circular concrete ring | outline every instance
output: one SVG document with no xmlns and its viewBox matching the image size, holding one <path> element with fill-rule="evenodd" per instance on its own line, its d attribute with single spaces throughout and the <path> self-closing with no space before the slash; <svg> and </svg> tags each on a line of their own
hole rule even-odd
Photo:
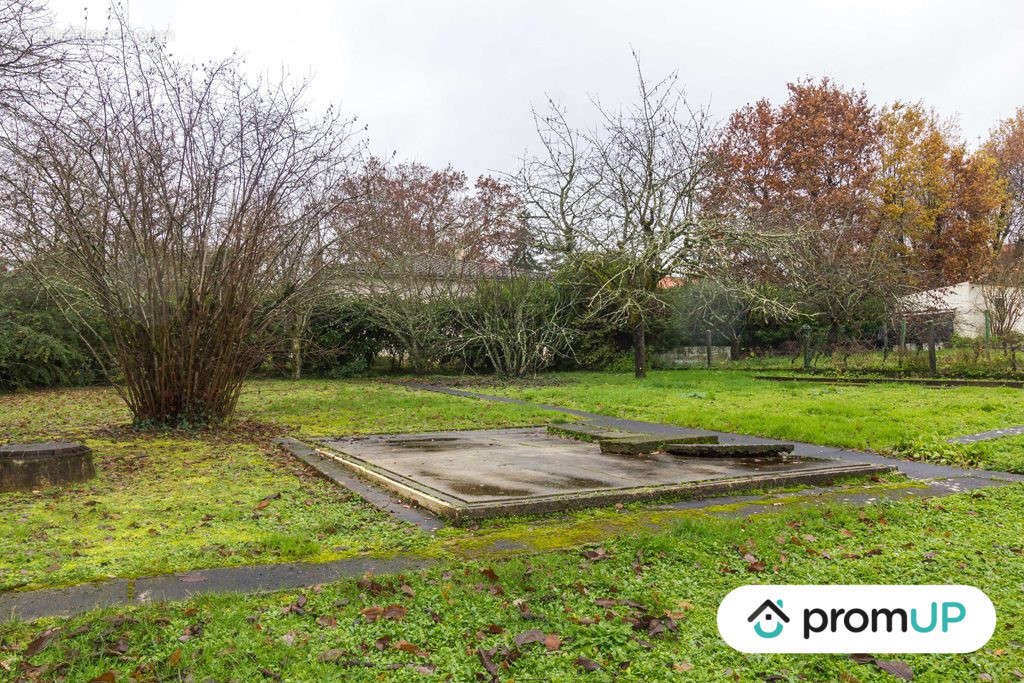
<svg viewBox="0 0 1024 683">
<path fill-rule="evenodd" d="M 42 442 L 44 443 L 10 444 L 0 446 L 0 492 L 21 491 L 31 490 L 77 482 L 85 481 L 96 475 L 91 450 L 82 444 L 75 442 Z"/>
</svg>

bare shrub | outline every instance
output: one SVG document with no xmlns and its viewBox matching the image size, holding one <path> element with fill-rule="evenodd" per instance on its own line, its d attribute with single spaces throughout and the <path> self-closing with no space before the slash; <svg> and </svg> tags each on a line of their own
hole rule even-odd
<svg viewBox="0 0 1024 683">
<path fill-rule="evenodd" d="M 3 174 L 3 240 L 11 256 L 35 268 L 44 281 L 73 289 L 105 317 L 112 339 L 96 349 L 119 388 L 137 422 L 202 423 L 220 421 L 232 412 L 245 375 L 267 354 L 267 329 L 318 281 L 327 252 L 335 240 L 326 220 L 340 199 L 332 193 L 353 149 L 349 124 L 332 111 L 313 117 L 304 107 L 305 84 L 254 82 L 243 76 L 235 58 L 194 67 L 175 60 L 161 40 L 140 38 L 116 12 L 109 38 L 89 48 L 80 69 L 64 71 L 59 97 L 46 98 L 29 107 L 5 132 L 2 142 L 7 172 Z M 75 315 L 75 304 L 67 298 L 68 314 Z"/>
</svg>

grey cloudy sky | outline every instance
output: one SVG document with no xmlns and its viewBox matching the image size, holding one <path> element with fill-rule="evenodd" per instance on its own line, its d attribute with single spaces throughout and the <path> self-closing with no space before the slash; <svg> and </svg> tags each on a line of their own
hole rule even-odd
<svg viewBox="0 0 1024 683">
<path fill-rule="evenodd" d="M 1024 1 L 823 0 L 609 1 L 366 0 L 362 2 L 313 0 L 127 0 L 132 20 L 139 27 L 170 30 L 174 51 L 194 59 L 222 56 L 236 49 L 254 70 L 314 76 L 314 97 L 321 103 L 336 102 L 366 123 L 372 150 L 439 165 L 450 163 L 472 174 L 513 167 L 522 151 L 534 143 L 529 109 L 550 94 L 568 106 L 572 118 L 585 125 L 594 120 L 588 97 L 594 95 L 611 104 L 629 97 L 634 82 L 629 47 L 636 49 L 649 78 L 677 69 L 692 102 L 708 104 L 716 116 L 724 119 L 734 108 L 763 97 L 781 101 L 788 80 L 826 75 L 846 85 L 866 88 L 874 103 L 921 99 L 944 115 L 957 117 L 966 140 L 974 143 L 1024 102 Z M 89 29 L 102 27 L 107 0 L 50 0 L 60 20 L 82 26 L 87 8 Z"/>
</svg>

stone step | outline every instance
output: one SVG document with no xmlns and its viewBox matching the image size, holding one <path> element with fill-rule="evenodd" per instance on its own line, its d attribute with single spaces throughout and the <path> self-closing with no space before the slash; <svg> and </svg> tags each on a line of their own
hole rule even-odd
<svg viewBox="0 0 1024 683">
<path fill-rule="evenodd" d="M 601 452 L 616 454 L 640 455 L 652 453 L 656 451 L 665 449 L 670 445 L 707 444 L 715 444 L 718 440 L 718 436 L 683 436 L 675 437 L 651 435 L 634 435 L 620 438 L 604 439 L 599 440 Z"/>
<path fill-rule="evenodd" d="M 612 439 L 625 438 L 636 435 L 636 433 L 618 430 L 586 422 L 580 423 L 553 424 L 547 426 L 547 432 L 551 435 L 589 442 L 598 442 L 604 439 Z"/>
<path fill-rule="evenodd" d="M 795 445 L 786 443 L 750 444 L 739 444 L 719 443 L 709 444 L 677 443 L 668 445 L 663 449 L 669 453 L 682 456 L 701 457 L 769 457 L 780 456 L 793 451 Z"/>
</svg>

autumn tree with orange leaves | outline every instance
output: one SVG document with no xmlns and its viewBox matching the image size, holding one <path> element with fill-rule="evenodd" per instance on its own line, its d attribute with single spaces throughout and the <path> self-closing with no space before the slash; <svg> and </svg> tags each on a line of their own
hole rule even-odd
<svg viewBox="0 0 1024 683">
<path fill-rule="evenodd" d="M 1024 107 L 1020 107 L 1014 116 L 1003 121 L 996 127 L 985 147 L 986 151 L 995 159 L 999 175 L 1005 183 L 1005 192 L 999 212 L 995 244 L 996 251 L 1001 251 L 1004 246 L 1013 245 L 1016 258 L 1024 258 Z"/>
<path fill-rule="evenodd" d="M 995 137 L 989 148 L 971 153 L 957 135 L 954 127 L 920 105 L 895 104 L 880 110 L 871 105 L 864 91 L 842 88 L 827 79 L 790 83 L 788 101 L 777 107 L 763 100 L 733 113 L 719 149 L 722 170 L 715 197 L 722 211 L 737 213 L 756 224 L 821 233 L 835 258 L 835 250 L 847 249 L 851 259 L 881 240 L 908 283 L 918 287 L 930 287 L 978 278 L 984 271 L 994 248 L 1023 221 L 1019 204 L 1007 204 L 1003 177 L 1024 167 L 1024 115 L 1019 123 L 1007 122 Z"/>
<path fill-rule="evenodd" d="M 988 265 L 997 236 L 997 217 L 1004 198 L 1003 183 L 998 176 L 995 159 L 983 149 L 971 154 L 956 136 L 954 125 L 943 122 L 920 104 L 910 105 L 895 103 L 880 115 L 881 159 L 874 187 L 877 202 L 872 222 L 876 230 L 891 237 L 895 249 L 903 257 L 918 286 L 936 286 L 980 278 Z"/>
</svg>

